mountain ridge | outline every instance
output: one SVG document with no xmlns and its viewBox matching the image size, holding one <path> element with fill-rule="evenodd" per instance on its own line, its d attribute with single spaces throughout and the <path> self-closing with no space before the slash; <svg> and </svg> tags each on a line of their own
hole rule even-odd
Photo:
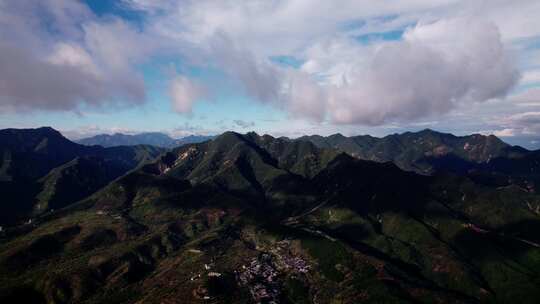
<svg viewBox="0 0 540 304">
<path fill-rule="evenodd" d="M 125 146 L 106 148 L 98 146 L 88 146 L 80 145 L 69 140 L 56 130 L 48 127 L 33 129 L 8 129 L 0 130 L 0 192 L 4 194 L 4 201 L 0 206 L 0 224 L 17 221 L 36 212 L 46 212 L 49 208 L 40 208 L 36 205 L 47 206 L 41 194 L 46 186 L 45 176 L 56 168 L 60 168 L 71 161 L 78 159 L 83 159 L 86 168 L 95 168 L 89 171 L 105 166 L 104 170 L 98 169 L 103 175 L 95 178 L 102 180 L 88 189 L 79 193 L 69 187 L 55 189 L 72 194 L 66 195 L 59 193 L 60 197 L 64 197 L 64 201 L 57 203 L 61 206 L 72 203 L 88 194 L 100 188 L 109 182 L 141 164 L 152 160 L 164 151 L 159 148 L 141 145 L 129 147 Z M 77 173 L 80 177 L 71 176 L 75 179 L 81 178 L 85 179 L 84 175 L 88 173 L 83 170 Z M 46 196 L 52 198 L 54 193 Z"/>
<path fill-rule="evenodd" d="M 391 134 L 380 138 L 367 135 L 362 135 L 347 137 L 340 134 L 335 134 L 325 137 L 316 135 L 312 136 L 304 136 L 297 139 L 310 141 L 319 147 L 332 148 L 340 150 L 359 158 L 377 161 L 392 161 L 405 170 L 411 170 L 420 173 L 430 173 L 432 168 L 422 162 L 427 158 L 433 157 L 435 158 L 453 155 L 470 162 L 477 163 L 484 163 L 494 158 L 501 157 L 522 157 L 532 152 L 518 146 L 512 146 L 504 142 L 494 135 L 485 135 L 475 134 L 464 136 L 456 136 L 452 134 L 439 132 L 427 129 L 417 132 L 406 132 L 399 134 Z"/>
<path fill-rule="evenodd" d="M 514 174 L 538 178 L 539 172 L 528 170 L 537 157 L 537 150 L 515 159 L 504 155 L 481 163 L 457 157 L 456 163 L 465 162 L 467 170 L 450 170 L 448 155 L 436 159 L 445 162 L 432 174 L 419 174 L 413 170 L 404 170 L 395 162 L 365 160 L 337 149 L 319 148 L 312 142 L 247 133 L 225 132 L 211 141 L 189 144 L 165 151 L 152 161 L 141 164 L 74 203 L 63 205 L 53 199 L 59 195 L 45 190 L 61 187 L 84 190 L 88 178 L 95 180 L 107 167 L 82 156 L 52 170 L 39 181 L 49 185 L 38 197 L 61 209 L 34 215 L 30 223 L 9 227 L 0 233 L 0 302 L 27 301 L 38 303 L 196 303 L 212 301 L 222 303 L 332 303 L 337 300 L 349 304 L 361 302 L 370 303 L 536 303 L 539 295 L 540 251 L 538 208 L 540 197 L 535 191 L 524 191 Z M 489 173 L 496 167 L 505 184 L 501 187 L 473 178 L 474 169 Z M 425 137 L 419 148 L 434 149 Z M 401 147 L 401 140 L 393 137 L 390 147 Z"/>
<path fill-rule="evenodd" d="M 141 145 L 142 144 L 151 145 L 166 148 L 174 148 L 174 147 L 190 143 L 202 142 L 213 138 L 216 136 L 191 135 L 176 139 L 175 139 L 164 133 L 158 132 L 142 132 L 144 133 L 132 134 L 124 134 L 120 133 L 108 134 L 101 134 L 77 140 L 77 143 L 89 146 L 95 145 L 99 145 L 104 147 Z"/>
</svg>

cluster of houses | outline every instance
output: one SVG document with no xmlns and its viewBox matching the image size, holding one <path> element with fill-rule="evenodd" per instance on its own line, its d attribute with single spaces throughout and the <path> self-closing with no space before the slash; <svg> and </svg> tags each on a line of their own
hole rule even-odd
<svg viewBox="0 0 540 304">
<path fill-rule="evenodd" d="M 278 269 L 282 270 L 296 274 L 305 274 L 309 271 L 310 267 L 308 263 L 301 256 L 293 254 L 291 251 L 291 240 L 282 240 L 284 241 L 277 242 L 272 252 L 274 254 L 275 260 L 274 262 Z"/>
<path fill-rule="evenodd" d="M 278 277 L 281 273 L 295 274 L 296 275 L 309 273 L 310 266 L 300 255 L 294 255 L 291 251 L 291 244 L 289 240 L 285 240 L 277 243 L 269 253 L 262 253 L 257 257 L 252 259 L 247 265 L 243 265 L 240 270 L 236 272 L 238 285 L 248 288 L 255 303 L 278 303 L 280 295 L 281 286 Z"/>
<path fill-rule="evenodd" d="M 237 281 L 239 285 L 248 288 L 255 303 L 259 304 L 262 303 L 277 304 L 280 296 L 280 286 L 278 280 L 277 282 L 278 271 L 273 267 L 272 258 L 269 254 L 264 253 L 257 258 L 253 258 L 247 265 L 243 265 L 241 269 L 237 273 Z"/>
<path fill-rule="evenodd" d="M 304 275 L 308 273 L 310 269 L 310 265 L 300 255 L 294 254 L 291 250 L 291 245 L 290 241 L 286 240 L 275 244 L 269 252 L 261 253 L 235 271 L 236 281 L 239 286 L 248 290 L 254 303 L 261 304 L 274 304 L 278 303 L 281 296 L 281 281 L 283 274 Z M 195 282 L 206 278 L 220 278 L 222 274 L 214 270 L 214 260 L 207 264 L 204 264 L 203 272 L 193 273 L 189 280 Z M 208 289 L 202 284 L 192 291 L 195 297 L 204 300 L 213 300 L 209 293 Z"/>
</svg>

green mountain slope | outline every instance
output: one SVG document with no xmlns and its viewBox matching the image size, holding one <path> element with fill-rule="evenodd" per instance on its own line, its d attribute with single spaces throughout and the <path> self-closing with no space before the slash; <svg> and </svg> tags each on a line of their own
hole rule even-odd
<svg viewBox="0 0 540 304">
<path fill-rule="evenodd" d="M 527 191 L 538 191 L 540 182 L 538 173 L 540 169 L 540 153 L 536 151 L 529 151 L 517 146 L 510 146 L 494 136 L 473 135 L 461 137 L 429 130 L 412 133 L 395 134 L 380 138 L 365 136 L 357 136 L 347 137 L 337 134 L 326 137 L 318 136 L 306 136 L 299 139 L 300 141 L 307 140 L 319 147 L 336 149 L 360 159 L 371 160 L 379 162 L 392 162 L 404 170 L 430 175 L 445 172 L 469 177 L 482 184 L 499 187 L 513 185 L 518 185 Z"/>
<path fill-rule="evenodd" d="M 136 167 L 152 160 L 165 150 L 149 146 L 118 147 L 106 148 L 97 146 L 89 147 L 74 143 L 65 138 L 57 131 L 51 128 L 40 128 L 38 129 L 10 129 L 0 130 L 0 191 L 2 198 L 0 205 L 0 225 L 16 223 L 31 216 L 73 203 L 104 186 L 109 182 Z"/>
<path fill-rule="evenodd" d="M 269 303 L 444 303 L 537 303 L 540 281 L 539 196 L 515 186 L 496 188 L 481 185 L 467 177 L 450 174 L 422 175 L 402 170 L 394 164 L 361 160 L 307 143 L 250 134 L 244 135 L 228 132 L 209 142 L 181 147 L 119 178 L 87 198 L 60 210 L 37 217 L 33 223 L 4 230 L 0 245 L 0 296 L 1 302 L 30 301 L 37 303 Z"/>
<path fill-rule="evenodd" d="M 78 157 L 65 164 L 53 169 L 45 176 L 37 181 L 41 186 L 42 190 L 37 196 L 38 201 L 34 208 L 34 214 L 39 214 L 47 210 L 51 210 L 63 208 L 67 204 L 75 202 L 88 196 L 106 185 L 111 181 L 125 172 L 124 168 L 113 162 L 109 163 L 100 158 L 80 158 Z"/>
<path fill-rule="evenodd" d="M 526 154 L 526 150 L 510 146 L 494 136 L 473 135 L 459 137 L 451 134 L 441 133 L 427 129 L 416 133 L 408 132 L 401 134 L 395 134 L 380 138 L 368 136 L 357 136 L 347 137 L 337 134 L 326 137 L 316 136 L 307 136 L 299 138 L 299 140 L 309 140 L 319 147 L 328 148 L 335 148 L 358 158 L 382 162 L 391 161 L 403 169 L 423 173 L 432 173 L 434 169 L 429 159 L 443 159 L 451 156 L 466 162 L 477 163 L 483 163 L 498 157 L 519 157 Z"/>
</svg>

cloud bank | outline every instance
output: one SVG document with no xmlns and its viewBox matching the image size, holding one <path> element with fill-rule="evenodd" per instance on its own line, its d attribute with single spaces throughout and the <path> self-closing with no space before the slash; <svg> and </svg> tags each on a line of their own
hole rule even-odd
<svg viewBox="0 0 540 304">
<path fill-rule="evenodd" d="M 349 37 L 325 41 L 308 49 L 305 54 L 306 61 L 299 69 L 283 68 L 258 60 L 247 50 L 214 45 L 212 56 L 220 59 L 216 64 L 242 84 L 251 97 L 262 102 L 271 102 L 296 117 L 302 117 L 321 122 L 326 120 L 338 124 L 380 125 L 391 122 L 406 122 L 426 117 L 442 115 L 458 107 L 473 103 L 481 103 L 494 98 L 504 98 L 519 80 L 519 73 L 511 55 L 502 42 L 500 33 L 496 25 L 490 22 L 471 18 L 452 18 L 429 23 L 419 23 L 405 31 L 401 40 L 381 43 L 371 46 L 362 46 Z"/>
<path fill-rule="evenodd" d="M 502 119 L 500 123 L 503 127 L 503 129 L 495 131 L 495 135 L 503 137 L 524 136 L 533 136 L 538 137 L 538 134 L 540 134 L 540 111 L 533 111 L 529 112 L 525 112 L 511 115 Z"/>
<path fill-rule="evenodd" d="M 60 0 L 56 1 L 0 1 L 0 111 L 31 111 L 36 110 L 77 111 L 85 107 L 102 108 L 125 104 L 141 104 L 145 99 L 146 90 L 142 75 L 133 67 L 140 62 L 151 52 L 148 48 L 150 38 L 119 18 L 111 17 L 100 19 L 91 12 L 87 6 L 77 1 Z"/>
<path fill-rule="evenodd" d="M 374 51 L 367 63 L 360 63 L 342 76 L 344 80 L 340 85 L 328 87 L 328 107 L 331 120 L 337 123 L 377 125 L 394 121 L 408 121 L 427 116 L 444 114 L 461 105 L 485 101 L 494 98 L 504 97 L 519 79 L 519 74 L 501 41 L 497 27 L 490 23 L 469 19 L 450 19 L 427 24 L 419 24 L 405 32 L 402 41 L 385 44 Z"/>
<path fill-rule="evenodd" d="M 326 121 L 336 124 L 378 125 L 413 121 L 422 118 L 443 115 L 457 108 L 497 98 L 504 98 L 519 80 L 518 68 L 503 41 L 523 37 L 517 30 L 523 22 L 513 23 L 502 20 L 500 7 L 507 7 L 498 2 L 479 15 L 478 10 L 485 7 L 474 1 L 465 4 L 460 1 L 420 1 L 411 5 L 399 2 L 396 6 L 386 2 L 345 1 L 339 6 L 326 2 L 314 6 L 303 1 L 277 1 L 242 3 L 231 1 L 211 2 L 213 1 L 188 1 L 174 10 L 174 1 L 161 1 L 146 10 L 153 16 L 154 30 L 162 36 L 174 40 L 183 50 L 182 56 L 194 64 L 210 67 L 221 71 L 231 80 L 235 81 L 251 99 L 276 106 L 294 117 L 320 122 Z M 382 39 L 361 43 L 358 37 L 371 31 L 397 29 L 405 31 L 399 39 L 392 41 Z M 297 69 L 272 63 L 270 57 L 284 55 L 296 56 L 302 64 Z M 133 0 L 132 4 L 137 7 L 149 7 L 145 1 Z M 155 13 L 161 5 L 173 10 L 165 14 Z M 534 9 L 535 3 L 528 1 L 522 6 Z M 430 14 L 420 17 L 425 10 L 432 10 Z M 358 19 L 362 26 L 353 26 Z M 503 35 L 498 25 L 503 24 Z"/>
<path fill-rule="evenodd" d="M 540 9 L 539 1 L 523 0 L 519 6 L 500 0 L 489 1 L 471 0 L 390 1 L 344 0 L 337 4 L 331 1 L 279 0 L 264 1 L 158 0 L 117 0 L 120 6 L 139 13 L 143 21 L 139 24 L 115 15 L 95 15 L 84 2 L 74 0 L 0 1 L 0 111 L 80 111 L 86 109 L 107 109 L 125 105 L 139 105 L 145 102 L 147 88 L 139 66 L 164 54 L 185 65 L 167 76 L 164 94 L 170 101 L 172 112 L 190 114 L 196 102 L 219 95 L 217 83 L 205 83 L 204 77 L 189 75 L 192 69 L 217 71 L 211 81 L 221 78 L 222 82 L 236 87 L 251 100 L 281 109 L 293 118 L 331 124 L 372 126 L 408 123 L 422 119 L 431 119 L 493 99 L 504 99 L 520 79 L 518 64 L 509 49 L 516 41 L 529 46 L 540 34 L 540 19 L 536 17 Z M 534 67 L 524 75 L 522 82 L 530 85 L 538 80 L 538 70 Z M 278 64 L 271 59 L 279 56 L 291 59 L 296 64 Z"/>
</svg>

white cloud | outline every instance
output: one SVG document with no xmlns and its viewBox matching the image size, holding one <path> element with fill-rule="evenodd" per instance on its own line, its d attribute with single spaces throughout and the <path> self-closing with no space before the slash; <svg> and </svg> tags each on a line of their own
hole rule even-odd
<svg viewBox="0 0 540 304">
<path fill-rule="evenodd" d="M 62 42 L 56 45 L 55 49 L 48 59 L 49 62 L 55 65 L 65 65 L 74 67 L 79 68 L 84 72 L 91 74 L 97 77 L 100 77 L 100 72 L 98 68 L 93 61 L 91 57 L 86 50 L 84 50 L 81 46 Z"/>
<path fill-rule="evenodd" d="M 540 10 L 540 2 L 535 0 L 523 0 L 515 1 L 497 0 L 483 1 L 479 0 L 477 1 L 470 1 L 474 12 L 496 23 L 500 29 L 503 40 L 508 41 L 531 38 L 540 35 L 540 18 L 537 17 Z"/>
<path fill-rule="evenodd" d="M 534 83 L 540 84 L 540 70 L 528 70 L 524 72 L 520 81 L 520 83 L 525 85 L 530 84 L 536 84 Z"/>
<path fill-rule="evenodd" d="M 532 88 L 527 90 L 526 90 L 517 94 L 513 95 L 508 98 L 509 101 L 519 106 L 540 106 L 540 88 Z"/>
<path fill-rule="evenodd" d="M 384 123 L 409 121 L 428 116 L 444 114 L 460 106 L 505 96 L 518 80 L 518 73 L 511 58 L 502 42 L 497 26 L 493 23 L 470 17 L 443 19 L 430 23 L 420 23 L 406 31 L 402 41 L 382 42 L 366 46 L 360 44 L 351 37 L 341 34 L 315 39 L 300 55 L 306 60 L 300 71 L 287 69 L 271 64 L 264 55 L 281 45 L 273 46 L 260 53 L 256 51 L 267 41 L 257 40 L 252 45 L 237 37 L 244 29 L 241 25 L 237 28 L 234 23 L 258 14 L 265 5 L 249 7 L 223 7 L 221 15 L 215 21 L 210 13 L 216 6 L 208 4 L 208 11 L 194 4 L 185 11 L 195 10 L 188 18 L 195 18 L 193 27 L 183 23 L 182 31 L 175 37 L 184 43 L 196 43 L 200 51 L 195 52 L 195 61 L 213 65 L 241 84 L 248 95 L 259 101 L 273 103 L 286 110 L 294 117 L 304 117 L 318 121 L 329 119 L 334 123 L 347 124 L 379 125 Z M 230 24 L 219 21 L 229 14 L 235 15 Z M 263 26 L 255 32 L 267 29 Z M 283 52 L 289 48 L 285 44 Z"/>
<path fill-rule="evenodd" d="M 463 112 L 472 107 L 492 98 L 502 98 L 515 83 L 517 75 L 509 47 L 534 41 L 540 34 L 540 2 L 533 0 L 522 0 L 517 3 L 501 0 L 424 0 L 404 1 L 382 0 L 307 1 L 303 0 L 238 1 L 188 0 L 121 0 L 123 4 L 143 13 L 143 25 L 133 26 L 127 21 L 113 16 L 97 17 L 82 2 L 70 0 L 16 1 L 0 1 L 0 108 L 16 110 L 73 110 L 123 104 L 139 104 L 144 102 L 146 87 L 137 67 L 147 59 L 166 52 L 189 66 L 216 69 L 225 79 L 241 86 L 251 98 L 286 110 L 295 120 L 301 117 L 321 123 L 380 125 L 385 124 L 403 125 L 424 117 L 439 116 L 457 109 Z M 199 83 L 184 76 L 173 76 L 169 88 L 173 109 L 181 113 L 191 113 L 195 101 L 205 97 L 209 90 Z M 359 44 L 355 36 L 377 32 L 400 31 L 409 26 L 401 41 L 376 40 Z M 293 56 L 305 62 L 299 70 L 289 69 L 272 64 L 268 57 L 280 55 Z M 521 59 L 529 70 L 521 81 L 528 84 L 538 80 L 532 59 Z M 527 104 L 517 96 L 508 99 L 520 104 Z M 513 48 L 522 58 L 525 47 Z M 204 83 L 205 87 L 216 87 L 211 83 Z"/>
<path fill-rule="evenodd" d="M 531 112 L 526 112 L 514 114 L 504 117 L 499 121 L 499 125 L 503 125 L 503 129 L 498 130 L 494 132 L 495 135 L 503 137 L 526 137 L 537 136 L 540 132 L 540 112 L 536 111 L 529 111 Z"/>
<path fill-rule="evenodd" d="M 467 18 L 458 18 L 438 21 L 430 24 L 420 24 L 407 30 L 402 41 L 381 44 L 375 47 L 350 47 L 351 43 L 335 43 L 323 49 L 318 48 L 313 59 L 307 61 L 302 69 L 330 81 L 321 85 L 326 94 L 315 94 L 320 98 L 327 98 L 325 107 L 317 106 L 322 102 L 312 97 L 314 107 L 304 107 L 312 112 L 314 108 L 320 111 L 326 110 L 334 123 L 377 125 L 394 121 L 408 121 L 427 116 L 444 114 L 455 108 L 464 104 L 481 102 L 498 97 L 504 97 L 517 81 L 518 74 L 500 39 L 496 26 L 490 23 Z M 358 50 L 358 57 L 354 56 L 354 50 Z M 310 117 L 314 114 L 306 111 L 306 115 Z M 336 58 L 336 62 L 332 63 L 332 58 Z"/>
<path fill-rule="evenodd" d="M 158 37 L 152 36 L 135 28 L 122 19 L 116 18 L 105 20 L 105 22 L 99 19 L 83 23 L 84 39 L 84 44 L 92 55 L 104 65 L 116 70 L 123 71 L 132 69 L 133 65 L 144 60 L 165 44 Z"/>
<path fill-rule="evenodd" d="M 146 89 L 142 76 L 135 68 L 136 64 L 143 62 L 150 46 L 155 45 L 147 35 L 142 33 L 121 19 L 110 17 L 102 20 L 96 16 L 82 3 L 75 1 L 41 1 L 38 6 L 34 1 L 23 0 L 19 1 L 0 1 L 0 82 L 0 104 L 3 111 L 15 112 L 41 110 L 64 111 L 78 111 L 82 108 L 89 109 L 131 104 L 142 104 L 145 100 Z"/>
<path fill-rule="evenodd" d="M 496 14 L 497 8 L 487 7 L 486 18 L 476 15 L 482 6 L 479 1 L 469 5 L 461 1 L 417 1 L 413 3 L 380 1 L 343 1 L 338 5 L 327 1 L 315 3 L 298 0 L 288 1 L 254 1 L 250 2 L 224 1 L 217 2 L 201 0 L 186 2 L 164 15 L 154 14 L 152 31 L 177 42 L 185 51 L 184 55 L 195 64 L 213 65 L 241 84 L 247 94 L 259 101 L 272 103 L 286 110 L 294 117 L 304 117 L 318 121 L 329 119 L 336 123 L 378 125 L 385 123 L 409 121 L 428 116 L 444 114 L 460 106 L 505 96 L 517 81 L 518 73 L 502 39 L 496 23 L 501 18 Z M 401 42 L 378 41 L 369 45 L 361 45 L 352 34 L 360 31 L 347 29 L 347 25 L 357 20 L 369 20 L 388 31 L 419 20 L 428 20 L 408 29 Z M 268 62 L 268 57 L 281 54 L 291 55 L 306 60 L 300 71 L 290 72 Z M 463 17 L 448 18 L 449 13 Z"/>
<path fill-rule="evenodd" d="M 169 88 L 169 92 L 171 99 L 172 107 L 175 112 L 184 114 L 191 113 L 192 109 L 194 103 L 207 95 L 206 90 L 200 85 L 191 80 L 184 76 L 176 76 L 171 82 Z"/>
<path fill-rule="evenodd" d="M 505 128 L 505 129 L 493 131 L 493 135 L 500 137 L 510 137 L 515 136 L 515 134 L 516 130 L 511 128 Z"/>
<path fill-rule="evenodd" d="M 327 103 L 326 102 L 327 98 L 325 90 L 310 77 L 307 73 L 299 72 L 290 72 L 288 76 L 288 80 L 285 84 L 285 90 L 282 97 L 284 100 L 286 110 L 294 117 L 301 117 L 320 122 L 325 119 Z"/>
<path fill-rule="evenodd" d="M 431 9 L 441 9 L 458 2 L 457 0 L 432 0 L 398 1 L 345 0 L 340 2 L 295 0 L 247 1 L 226 0 L 222 1 L 204 0 L 192 1 L 163 0 L 149 6 L 150 0 L 124 0 L 136 8 L 145 8 L 153 16 L 151 20 L 153 30 L 171 39 L 197 44 L 204 44 L 217 33 L 224 33 L 242 47 L 247 47 L 258 56 L 265 57 L 272 55 L 287 54 L 300 51 L 320 39 L 344 30 L 347 24 L 359 20 L 395 15 L 410 16 Z M 157 6 L 163 13 L 154 13 Z"/>
<path fill-rule="evenodd" d="M 212 38 L 210 42 L 208 55 L 213 62 L 229 76 L 240 82 L 247 94 L 262 102 L 271 102 L 277 100 L 280 88 L 280 73 L 277 68 L 270 64 L 269 59 L 257 57 L 249 49 L 243 48 L 234 43 L 225 33 L 216 33 Z"/>
</svg>

